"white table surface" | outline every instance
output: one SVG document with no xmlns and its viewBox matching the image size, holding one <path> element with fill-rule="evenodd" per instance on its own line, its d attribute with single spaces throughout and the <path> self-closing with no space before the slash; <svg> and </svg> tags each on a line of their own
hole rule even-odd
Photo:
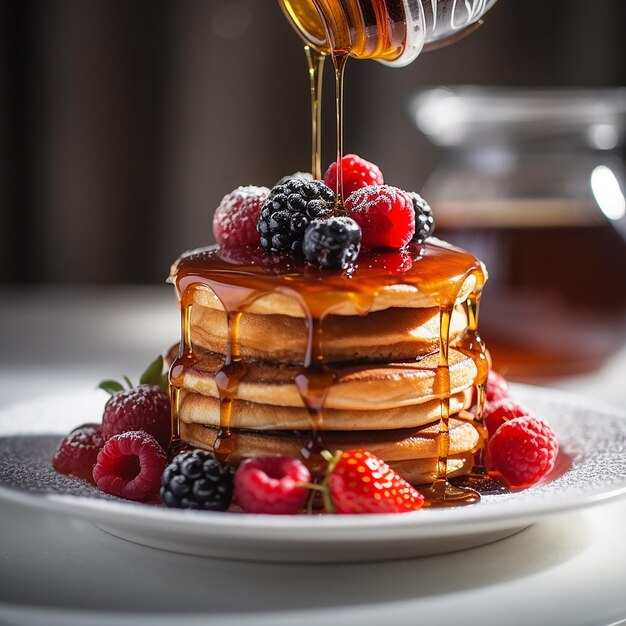
<svg viewBox="0 0 626 626">
<path fill-rule="evenodd" d="M 387 563 L 344 565 L 285 565 L 233 562 L 186 556 L 142 547 L 108 535 L 88 523 L 53 513 L 36 513 L 19 505 L 0 502 L 0 623 L 15 624 L 251 624 L 256 626 L 291 624 L 368 624 L 560 625 L 584 626 L 626 624 L 626 498 L 593 508 L 547 519 L 512 537 L 487 546 L 447 555 Z M 168 288 L 141 288 L 117 289 L 49 289 L 0 291 L 0 408 L 20 400 L 93 387 L 102 379 L 127 374 L 135 379 L 147 362 L 177 340 L 179 323 L 175 299 Z M 602 370 L 593 374 L 555 382 L 553 386 L 623 407 L 626 403 L 626 346 Z"/>
</svg>

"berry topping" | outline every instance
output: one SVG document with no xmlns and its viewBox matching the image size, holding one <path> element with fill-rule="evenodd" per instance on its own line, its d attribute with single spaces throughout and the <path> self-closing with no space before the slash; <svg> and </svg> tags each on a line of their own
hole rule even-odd
<svg viewBox="0 0 626 626">
<path fill-rule="evenodd" d="M 505 398 L 509 396 L 508 383 L 505 378 L 493 370 L 490 370 L 488 376 L 486 388 L 486 402 L 493 402 Z M 476 394 L 476 388 L 473 388 L 472 405 L 476 404 L 477 397 Z"/>
<path fill-rule="evenodd" d="M 490 370 L 488 376 L 486 392 L 486 401 L 491 402 L 508 397 L 509 391 L 507 382 L 505 378 L 493 370 Z"/>
<path fill-rule="evenodd" d="M 102 433 L 107 440 L 115 435 L 129 431 L 141 430 L 153 436 L 165 448 L 169 443 L 171 431 L 170 400 L 168 395 L 158 386 L 144 384 L 127 390 L 118 392 L 107 401 L 104 409 L 102 427 Z"/>
<path fill-rule="evenodd" d="M 435 227 L 435 222 L 431 208 L 425 200 L 418 194 L 414 192 L 406 192 L 412 201 L 415 214 L 415 233 L 413 237 L 414 242 L 421 243 L 433 234 Z"/>
<path fill-rule="evenodd" d="M 202 450 L 193 450 L 179 454 L 167 467 L 162 476 L 161 498 L 166 506 L 176 508 L 222 511 L 227 509 L 231 503 L 233 492 L 233 469 L 220 462 L 209 452 Z"/>
<path fill-rule="evenodd" d="M 304 233 L 311 221 L 317 218 L 331 216 L 336 194 L 322 182 L 317 180 L 309 181 L 296 178 L 274 187 L 263 205 L 257 225 L 261 245 L 272 252 L 281 254 L 292 254 L 301 252 Z"/>
<path fill-rule="evenodd" d="M 419 510 L 424 504 L 424 496 L 397 474 L 381 459 L 364 450 L 350 450 L 345 452 L 339 452 L 330 459 L 327 477 L 324 482 L 328 490 L 324 494 L 327 511 L 343 514 L 382 513 L 401 513 Z"/>
<path fill-rule="evenodd" d="M 308 483 L 311 479 L 310 472 L 301 461 L 287 457 L 261 457 L 246 460 L 240 465 L 235 474 L 235 501 L 246 513 L 291 514 L 297 514 L 303 509 L 308 497 L 308 490 L 298 483 Z"/>
<path fill-rule="evenodd" d="M 520 405 L 508 398 L 502 398 L 491 402 L 487 402 L 483 418 L 489 434 L 491 437 L 501 425 L 506 422 L 518 417 L 529 417 L 529 411 Z"/>
<path fill-rule="evenodd" d="M 343 197 L 346 198 L 353 192 L 364 187 L 384 184 L 383 176 L 378 166 L 354 154 L 348 154 L 342 157 L 341 165 L 343 176 Z M 337 193 L 337 164 L 335 160 L 328 168 L 324 176 L 324 181 L 331 189 Z"/>
<path fill-rule="evenodd" d="M 360 249 L 361 235 L 361 230 L 358 224 L 352 219 L 346 216 L 332 216 L 328 218 L 321 218 L 313 220 L 307 228 L 304 235 L 303 250 L 306 260 L 325 269 L 345 269 L 356 260 Z"/>
<path fill-rule="evenodd" d="M 364 248 L 376 248 L 380 247 L 401 248 L 410 242 L 415 232 L 415 213 L 412 200 L 404 191 L 390 186 L 385 185 L 365 187 L 354 192 L 348 197 L 345 203 L 346 213 L 359 224 L 362 230 L 362 244 Z"/>
<path fill-rule="evenodd" d="M 85 424 L 75 429 L 60 442 L 53 458 L 52 464 L 55 470 L 61 473 L 74 475 L 80 478 L 92 481 L 92 472 L 97 460 L 98 454 L 104 445 L 105 441 L 98 424 Z"/>
<path fill-rule="evenodd" d="M 135 501 L 144 501 L 151 500 L 157 497 L 161 481 L 161 476 L 167 463 L 166 454 L 155 438 L 142 431 L 131 431 L 122 434 L 116 435 L 107 441 L 98 455 L 97 462 L 93 471 L 93 477 L 99 489 L 109 494 Z"/>
<path fill-rule="evenodd" d="M 315 179 L 312 174 L 308 172 L 303 172 L 299 171 L 292 174 L 283 177 L 277 182 L 275 186 L 284 184 L 289 181 L 293 179 L 301 179 L 307 181 L 311 181 Z"/>
<path fill-rule="evenodd" d="M 489 469 L 497 471 L 511 487 L 522 487 L 529 486 L 537 482 L 547 475 L 554 467 L 558 451 L 558 443 L 555 435 L 550 426 L 538 418 L 525 416 L 513 418 L 500 426 L 488 442 L 487 455 Z"/>
<path fill-rule="evenodd" d="M 219 246 L 231 249 L 253 244 L 258 245 L 259 237 L 256 226 L 263 204 L 269 193 L 269 189 L 265 187 L 247 186 L 240 186 L 229 194 L 225 195 L 216 210 L 213 219 L 213 230 L 216 241 Z"/>
</svg>

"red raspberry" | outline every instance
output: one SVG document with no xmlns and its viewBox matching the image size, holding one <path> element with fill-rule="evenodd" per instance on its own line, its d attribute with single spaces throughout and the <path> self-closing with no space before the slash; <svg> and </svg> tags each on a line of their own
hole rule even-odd
<svg viewBox="0 0 626 626">
<path fill-rule="evenodd" d="M 493 370 L 490 370 L 487 381 L 486 396 L 487 401 L 491 402 L 508 397 L 508 384 L 505 378 Z"/>
<path fill-rule="evenodd" d="M 154 437 L 142 431 L 132 431 L 114 436 L 106 442 L 99 454 L 93 472 L 93 477 L 98 488 L 109 494 L 135 501 L 143 501 L 155 499 L 159 493 L 162 475 L 167 463 L 166 453 Z"/>
<path fill-rule="evenodd" d="M 131 389 L 123 391 L 117 393 L 108 400 L 104 409 L 102 427 L 102 433 L 107 440 L 115 435 L 129 431 L 142 430 L 155 437 L 162 447 L 168 447 L 171 433 L 171 413 L 169 396 L 159 386 L 140 385 Z"/>
<path fill-rule="evenodd" d="M 518 417 L 530 417 L 529 411 L 520 405 L 508 398 L 503 398 L 492 402 L 488 402 L 485 406 L 485 410 L 483 418 L 485 424 L 488 430 L 489 436 L 494 435 L 498 428 L 504 423 Z"/>
<path fill-rule="evenodd" d="M 415 232 L 415 213 L 411 198 L 403 191 L 394 187 L 385 185 L 365 187 L 354 192 L 348 197 L 345 203 L 346 213 L 357 222 L 362 230 L 362 247 L 367 248 L 387 247 L 394 248 L 402 248 L 411 241 Z"/>
<path fill-rule="evenodd" d="M 508 383 L 505 378 L 493 370 L 490 370 L 488 375 L 486 391 L 486 402 L 493 402 L 508 397 Z M 477 400 L 476 389 L 473 388 L 472 404 L 475 405 Z"/>
<path fill-rule="evenodd" d="M 259 245 L 260 239 L 256 227 L 262 206 L 269 193 L 269 189 L 265 187 L 247 186 L 240 186 L 229 194 L 225 195 L 215 212 L 213 219 L 213 230 L 216 241 L 219 246 L 232 249 L 248 245 Z"/>
<path fill-rule="evenodd" d="M 488 457 L 489 468 L 500 473 L 511 487 L 523 487 L 532 485 L 542 479 L 554 468 L 558 451 L 558 442 L 554 433 L 548 424 L 535 417 L 516 417 L 500 426 L 488 442 Z"/>
<path fill-rule="evenodd" d="M 92 473 L 99 452 L 104 445 L 105 440 L 98 424 L 85 424 L 75 429 L 60 442 L 53 458 L 52 464 L 55 470 L 61 473 L 73 475 L 86 480 L 93 481 Z"/>
<path fill-rule="evenodd" d="M 384 181 L 383 176 L 378 166 L 354 154 L 348 154 L 342 157 L 343 187 L 343 197 L 346 198 L 354 191 L 361 188 L 374 185 L 383 185 Z M 324 183 L 337 194 L 337 164 L 336 161 L 329 166 L 324 175 Z"/>
<path fill-rule="evenodd" d="M 235 473 L 234 482 L 234 498 L 244 512 L 251 513 L 290 514 L 296 514 L 300 512 L 305 504 L 308 496 L 307 488 L 297 486 L 297 483 L 309 483 L 311 479 L 310 472 L 302 462 L 296 459 L 285 457 L 269 457 L 249 458 L 241 464 Z"/>
</svg>

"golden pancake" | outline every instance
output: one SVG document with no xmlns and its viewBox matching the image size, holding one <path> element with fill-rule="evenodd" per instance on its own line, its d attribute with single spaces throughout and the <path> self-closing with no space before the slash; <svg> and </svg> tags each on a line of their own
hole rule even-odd
<svg viewBox="0 0 626 626">
<path fill-rule="evenodd" d="M 386 409 L 412 405 L 437 398 L 448 397 L 468 389 L 473 383 L 477 373 L 476 366 L 471 358 L 453 349 L 449 350 L 450 389 L 444 385 L 445 376 L 438 378 L 439 352 L 431 354 L 417 360 L 384 364 L 363 364 L 355 366 L 333 366 L 330 370 L 335 376 L 324 403 L 324 409 L 355 410 L 369 410 Z M 245 372 L 237 388 L 235 399 L 266 405 L 300 407 L 304 406 L 294 379 L 301 373 L 301 367 L 282 364 L 247 363 L 241 365 Z M 182 387 L 186 390 L 217 398 L 219 394 L 215 381 L 215 375 L 223 366 L 223 356 L 198 348 L 194 353 L 194 361 L 185 369 Z"/>
<path fill-rule="evenodd" d="M 416 286 L 405 283 L 399 275 L 397 283 L 383 285 L 365 307 L 361 306 L 358 298 L 337 297 L 342 292 L 334 292 L 332 283 L 327 282 L 323 298 L 328 301 L 337 301 L 337 305 L 332 307 L 332 314 L 351 316 L 393 308 L 428 308 L 440 306 L 438 294 L 449 290 L 451 277 L 443 273 L 430 281 L 428 290 L 420 290 Z M 304 317 L 304 311 L 296 296 L 275 290 L 261 295 L 245 305 L 245 312 L 266 315 L 279 314 L 294 317 Z M 192 303 L 211 308 L 223 310 L 223 304 L 208 286 L 199 284 L 194 287 Z M 473 274 L 468 274 L 455 292 L 455 300 L 457 304 L 464 302 L 477 286 L 477 277 Z M 168 282 L 175 284 L 180 274 L 179 268 L 182 263 L 193 257 L 195 251 L 191 251 L 182 256 L 172 265 Z M 456 250 L 447 243 L 431 238 L 431 242 L 443 249 Z M 484 265 L 480 264 L 481 273 L 486 276 Z M 210 252 L 210 249 L 200 249 L 199 254 Z M 233 264 L 233 272 L 238 267 Z"/>
<path fill-rule="evenodd" d="M 432 458 L 430 459 L 416 459 L 400 461 L 392 461 L 388 463 L 390 467 L 411 484 L 416 485 L 424 485 L 433 483 L 437 477 L 437 470 L 438 458 Z M 449 455 L 447 458 L 447 470 L 446 475 L 450 478 L 469 474 L 474 464 L 474 453 L 467 452 L 455 455 Z"/>
<path fill-rule="evenodd" d="M 439 308 L 432 307 L 423 309 L 392 308 L 362 316 L 346 316 L 330 315 L 325 318 L 322 325 L 322 351 L 326 362 L 394 361 L 414 358 L 419 355 L 431 353 L 439 348 L 440 329 Z M 307 332 L 304 319 L 285 315 L 266 315 L 242 313 L 239 324 L 239 344 L 241 356 L 246 359 L 302 363 L 306 350 Z M 191 317 L 191 338 L 194 346 L 199 346 L 216 353 L 225 354 L 228 334 L 226 313 L 217 309 L 194 304 Z M 453 346 L 466 331 L 467 320 L 463 307 L 457 307 L 451 319 L 450 342 Z"/>
<path fill-rule="evenodd" d="M 403 428 L 412 428 L 427 424 L 439 418 L 440 414 L 440 401 L 436 399 L 424 403 L 388 409 L 359 411 L 326 409 L 323 413 L 323 418 L 318 430 L 329 431 L 348 431 L 385 430 Z M 231 405 L 230 427 L 237 429 L 274 430 L 306 430 L 311 428 L 311 421 L 308 411 L 303 407 L 284 407 L 240 400 L 234 400 Z M 218 399 L 187 391 L 183 396 L 178 415 L 183 422 L 220 427 L 220 405 Z M 472 394 L 468 390 L 450 397 L 450 415 L 455 414 L 469 406 Z"/>
<path fill-rule="evenodd" d="M 322 434 L 322 445 L 330 450 L 364 449 L 386 461 L 400 461 L 416 459 L 434 459 L 438 457 L 437 435 L 439 431 L 439 423 L 435 422 L 418 428 L 368 432 L 327 431 Z M 246 458 L 273 455 L 300 458 L 301 450 L 306 447 L 311 437 L 305 432 L 297 431 L 271 431 L 237 430 L 233 429 L 231 432 L 233 453 L 228 456 L 228 462 L 237 464 Z M 450 419 L 449 440 L 449 454 L 454 455 L 476 451 L 480 443 L 480 438 L 471 421 L 472 415 L 465 412 L 461 414 L 470 421 L 464 421 L 454 418 Z M 218 428 L 197 424 L 190 424 L 180 421 L 180 437 L 191 445 L 202 448 L 212 450 L 217 438 Z"/>
</svg>

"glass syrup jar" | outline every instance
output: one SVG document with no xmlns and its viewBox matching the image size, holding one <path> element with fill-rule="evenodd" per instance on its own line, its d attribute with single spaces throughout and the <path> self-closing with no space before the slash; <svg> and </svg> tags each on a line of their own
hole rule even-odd
<svg viewBox="0 0 626 626">
<path fill-rule="evenodd" d="M 626 173 L 619 152 L 626 127 L 626 89 L 587 91 L 517 91 L 465 87 L 432 89 L 418 95 L 412 107 L 418 128 L 445 151 L 443 162 L 430 177 L 422 191 L 435 211 L 438 236 L 471 251 L 485 262 L 489 275 L 481 306 L 480 331 L 492 355 L 494 367 L 512 379 L 533 381 L 590 371 L 598 367 L 626 340 Z"/>
<path fill-rule="evenodd" d="M 279 0 L 280 5 L 288 19 L 307 44 L 319 51 L 327 54 L 339 51 L 349 52 L 352 57 L 375 59 L 393 66 L 403 66 L 412 62 L 422 50 L 426 51 L 446 45 L 464 36 L 479 26 L 482 17 L 498 0 L 372 0 Z"/>
</svg>

